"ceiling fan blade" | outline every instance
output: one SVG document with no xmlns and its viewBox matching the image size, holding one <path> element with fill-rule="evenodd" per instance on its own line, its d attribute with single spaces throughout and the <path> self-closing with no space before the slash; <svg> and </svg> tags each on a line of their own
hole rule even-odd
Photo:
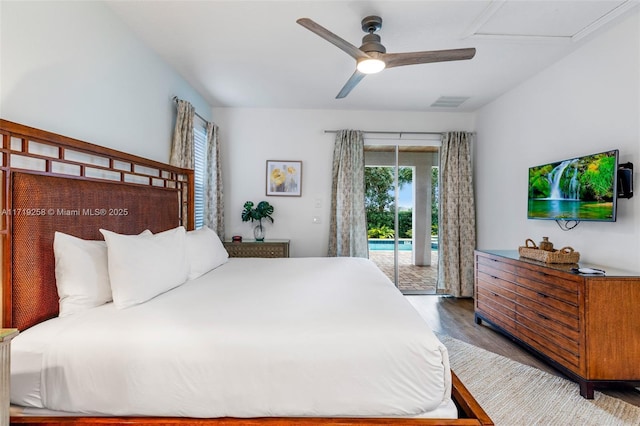
<svg viewBox="0 0 640 426">
<path fill-rule="evenodd" d="M 340 99 L 346 97 L 351 91 L 366 75 L 366 74 L 359 72 L 361 71 L 356 70 L 345 84 L 336 97 L 336 99 Z"/>
<path fill-rule="evenodd" d="M 382 58 L 386 64 L 386 68 L 408 65 L 427 63 L 451 61 L 466 60 L 473 58 L 476 52 L 476 48 L 465 48 L 461 49 L 430 51 L 399 53 L 381 54 Z"/>
<path fill-rule="evenodd" d="M 296 22 L 326 40 L 333 44 L 351 56 L 355 59 L 361 59 L 370 58 L 367 54 L 355 46 L 308 18 L 299 18 Z"/>
</svg>

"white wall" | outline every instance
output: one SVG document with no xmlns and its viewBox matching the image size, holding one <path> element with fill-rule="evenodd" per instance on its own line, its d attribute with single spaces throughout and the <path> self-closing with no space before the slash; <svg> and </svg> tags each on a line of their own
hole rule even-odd
<svg viewBox="0 0 640 426">
<path fill-rule="evenodd" d="M 170 67 L 136 37 L 109 8 L 100 2 L 4 2 L 0 3 L 0 117 L 12 121 L 164 162 L 169 160 L 170 144 L 175 118 L 175 107 L 171 99 L 175 95 L 194 104 L 198 113 L 210 119 L 211 109 L 201 97 Z"/>
<path fill-rule="evenodd" d="M 367 130 L 418 131 L 477 130 L 475 157 L 478 222 L 478 248 L 514 249 L 529 237 L 539 240 L 545 234 L 558 246 L 570 245 L 580 251 L 584 260 L 623 267 L 640 261 L 640 233 L 639 196 L 619 202 L 617 223 L 583 223 L 570 232 L 561 232 L 554 222 L 526 220 L 526 174 L 529 166 L 612 148 L 620 149 L 622 162 L 631 161 L 640 167 L 639 19 L 637 13 L 579 50 L 478 112 L 475 124 L 473 114 L 440 113 L 246 109 L 216 109 L 212 111 L 199 94 L 130 31 L 110 9 L 98 2 L 4 2 L 0 3 L 0 117 L 164 162 L 168 161 L 175 109 L 170 97 L 176 95 L 193 103 L 200 114 L 220 124 L 224 166 L 227 238 L 236 233 L 251 238 L 251 226 L 239 219 L 244 200 L 268 200 L 275 206 L 275 224 L 267 229 L 269 238 L 291 238 L 293 256 L 324 256 L 327 248 L 333 135 L 323 133 L 324 129 L 358 128 Z M 303 160 L 302 198 L 264 196 L 266 159 Z M 320 217 L 320 225 L 311 224 L 314 216 Z"/>
<path fill-rule="evenodd" d="M 591 41 L 580 49 L 479 111 L 477 118 L 477 142 L 475 156 L 475 176 L 478 223 L 478 247 L 482 249 L 515 249 L 529 237 L 539 242 L 542 236 L 549 236 L 556 246 L 570 246 L 581 252 L 581 260 L 607 266 L 638 270 L 640 266 L 640 197 L 619 200 L 617 223 L 582 222 L 570 232 L 563 232 L 554 221 L 527 220 L 527 187 L 528 167 L 611 149 L 620 149 L 620 162 L 632 161 L 637 169 L 640 165 L 640 20 L 637 13 Z"/>
<path fill-rule="evenodd" d="M 246 200 L 257 202 L 266 200 L 274 206 L 274 224 L 267 226 L 267 238 L 291 239 L 291 253 L 292 257 L 326 256 L 328 246 L 329 219 L 333 146 L 335 134 L 324 134 L 324 130 L 346 129 L 404 131 L 421 131 L 474 130 L 473 114 L 357 111 L 215 108 L 213 114 L 220 130 L 225 191 L 225 212 L 226 238 L 237 235 L 252 239 L 252 228 L 249 223 L 241 221 L 242 206 Z M 266 160 L 299 160 L 303 161 L 302 197 L 265 197 Z M 320 224 L 312 224 L 314 215 L 320 218 Z"/>
</svg>

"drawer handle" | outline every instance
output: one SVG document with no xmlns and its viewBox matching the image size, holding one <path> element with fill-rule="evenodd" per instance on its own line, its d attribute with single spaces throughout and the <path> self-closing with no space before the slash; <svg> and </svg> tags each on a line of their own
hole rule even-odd
<svg viewBox="0 0 640 426">
<path fill-rule="evenodd" d="M 538 313 L 536 314 L 541 318 L 545 320 L 548 320 L 549 318 L 542 314 Z"/>
<path fill-rule="evenodd" d="M 492 292 L 493 296 L 496 297 L 500 297 L 500 295 L 494 292 Z"/>
<path fill-rule="evenodd" d="M 538 294 L 537 292 L 538 296 L 545 298 L 548 297 L 546 294 L 538 292 Z"/>
</svg>

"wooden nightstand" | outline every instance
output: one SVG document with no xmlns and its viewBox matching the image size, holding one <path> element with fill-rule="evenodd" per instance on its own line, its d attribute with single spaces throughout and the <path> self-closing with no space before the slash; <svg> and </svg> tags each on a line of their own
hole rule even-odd
<svg viewBox="0 0 640 426">
<path fill-rule="evenodd" d="M 10 393 L 10 343 L 11 339 L 18 334 L 18 330 L 14 329 L 0 329 L 0 425 L 9 425 Z"/>
<path fill-rule="evenodd" d="M 266 240 L 261 242 L 253 240 L 246 240 L 241 242 L 237 242 L 225 241 L 223 244 L 230 257 L 248 257 L 271 258 L 276 258 L 289 257 L 289 240 Z"/>
</svg>

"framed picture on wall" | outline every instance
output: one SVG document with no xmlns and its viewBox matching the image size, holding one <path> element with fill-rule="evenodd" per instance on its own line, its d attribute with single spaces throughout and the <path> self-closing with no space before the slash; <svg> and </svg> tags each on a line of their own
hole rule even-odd
<svg viewBox="0 0 640 426">
<path fill-rule="evenodd" d="M 302 161 L 276 160 L 267 160 L 266 165 L 266 196 L 301 196 Z"/>
</svg>

